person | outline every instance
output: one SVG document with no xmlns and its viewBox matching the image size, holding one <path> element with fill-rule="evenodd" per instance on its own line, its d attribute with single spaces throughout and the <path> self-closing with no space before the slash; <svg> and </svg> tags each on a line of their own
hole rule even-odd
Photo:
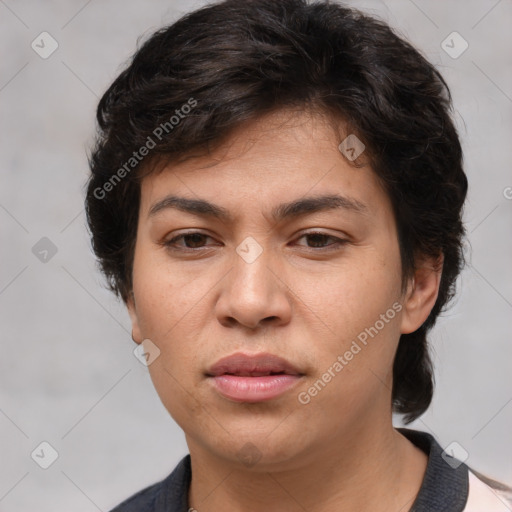
<svg viewBox="0 0 512 512">
<path fill-rule="evenodd" d="M 101 98 L 97 109 L 98 137 L 91 155 L 86 207 L 92 245 L 111 289 L 125 302 L 132 321 L 132 333 L 163 405 L 184 432 L 189 452 L 166 478 L 133 495 L 115 508 L 114 512 L 175 511 L 406 511 L 510 511 L 506 485 L 492 481 L 443 450 L 431 434 L 392 425 L 392 413 L 402 414 L 406 425 L 426 411 L 433 396 L 433 372 L 426 336 L 455 293 L 455 281 L 464 264 L 462 211 L 468 187 L 459 139 L 451 117 L 451 93 L 441 74 L 417 50 L 382 21 L 351 8 L 326 1 L 284 0 L 228 0 L 202 7 L 152 34 Z"/>
</svg>

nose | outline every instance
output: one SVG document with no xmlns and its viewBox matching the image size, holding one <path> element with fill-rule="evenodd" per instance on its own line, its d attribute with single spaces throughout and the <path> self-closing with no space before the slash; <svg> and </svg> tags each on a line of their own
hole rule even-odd
<svg viewBox="0 0 512 512">
<path fill-rule="evenodd" d="M 268 326 L 271 322 L 274 326 L 284 325 L 290 321 L 292 308 L 291 303 L 291 293 L 285 283 L 277 267 L 275 258 L 270 254 L 270 249 L 265 249 L 252 261 L 235 253 L 233 266 L 222 282 L 221 292 L 216 305 L 216 314 L 219 322 L 226 327 L 234 327 L 238 325 L 251 329 Z"/>
</svg>

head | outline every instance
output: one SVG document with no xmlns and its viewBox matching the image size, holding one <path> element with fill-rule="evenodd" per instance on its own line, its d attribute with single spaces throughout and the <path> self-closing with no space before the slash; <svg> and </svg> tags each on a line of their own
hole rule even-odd
<svg viewBox="0 0 512 512">
<path fill-rule="evenodd" d="M 98 139 L 91 156 L 86 206 L 93 247 L 112 290 L 127 304 L 136 342 L 149 338 L 161 354 L 149 367 L 155 387 L 170 413 L 194 442 L 228 454 L 233 433 L 244 443 L 268 446 L 269 460 L 306 452 L 320 442 L 354 426 L 389 419 L 392 411 L 404 414 L 407 423 L 427 410 L 433 395 L 433 375 L 426 336 L 454 293 L 456 278 L 462 267 L 462 209 L 467 190 L 459 140 L 450 115 L 450 92 L 442 77 L 423 56 L 382 22 L 336 4 L 295 0 L 227 1 L 199 9 L 149 37 L 104 95 L 97 108 Z M 271 401 L 250 404 L 229 401 L 212 391 L 205 373 L 219 358 L 237 352 L 263 351 L 285 357 L 302 370 L 303 378 L 296 390 Z M 293 409 L 271 443 L 267 434 Z M 286 441 L 294 433 L 294 448 Z"/>
</svg>

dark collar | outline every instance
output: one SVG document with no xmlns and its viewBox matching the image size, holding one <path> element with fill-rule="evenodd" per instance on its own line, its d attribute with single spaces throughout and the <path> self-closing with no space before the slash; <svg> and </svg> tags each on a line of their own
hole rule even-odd
<svg viewBox="0 0 512 512">
<path fill-rule="evenodd" d="M 467 502 L 469 488 L 468 467 L 464 464 L 459 462 L 445 454 L 443 459 L 443 450 L 433 436 L 427 433 L 405 428 L 396 429 L 419 448 L 427 454 L 428 460 L 426 471 L 420 490 L 409 512 L 462 512 Z M 448 464 L 447 460 L 453 463 Z"/>
<path fill-rule="evenodd" d="M 405 428 L 396 429 L 428 455 L 428 464 L 421 488 L 409 512 L 462 512 L 466 504 L 468 495 L 468 468 L 463 462 L 459 465 L 450 458 L 453 463 L 449 464 L 443 457 L 443 450 L 434 437 L 427 433 Z M 178 464 L 170 475 L 164 480 L 145 489 L 117 507 L 110 512 L 189 512 L 188 495 L 191 478 L 191 461 L 189 453 Z"/>
<path fill-rule="evenodd" d="M 180 461 L 174 470 L 163 483 L 162 488 L 162 492 L 157 497 L 154 507 L 150 512 L 188 512 L 189 508 L 188 503 L 188 495 L 191 479 L 191 462 L 190 453 Z"/>
</svg>

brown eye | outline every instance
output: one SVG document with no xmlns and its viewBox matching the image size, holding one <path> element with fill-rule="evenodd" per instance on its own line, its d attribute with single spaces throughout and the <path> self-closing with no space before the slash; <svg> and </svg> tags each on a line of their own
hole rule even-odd
<svg viewBox="0 0 512 512">
<path fill-rule="evenodd" d="M 205 234 L 198 232 L 192 232 L 188 233 L 181 234 L 165 242 L 165 246 L 168 247 L 179 250 L 189 250 L 200 249 L 204 247 L 205 238 L 206 239 L 211 237 Z M 177 245 L 177 242 L 182 240 L 186 245 Z"/>
<path fill-rule="evenodd" d="M 319 232 L 304 233 L 298 240 L 303 238 L 308 239 L 309 243 L 306 247 L 311 249 L 328 250 L 337 248 L 349 242 L 347 240 L 341 239 L 325 233 Z M 335 242 L 328 244 L 329 240 L 333 240 Z"/>
</svg>

